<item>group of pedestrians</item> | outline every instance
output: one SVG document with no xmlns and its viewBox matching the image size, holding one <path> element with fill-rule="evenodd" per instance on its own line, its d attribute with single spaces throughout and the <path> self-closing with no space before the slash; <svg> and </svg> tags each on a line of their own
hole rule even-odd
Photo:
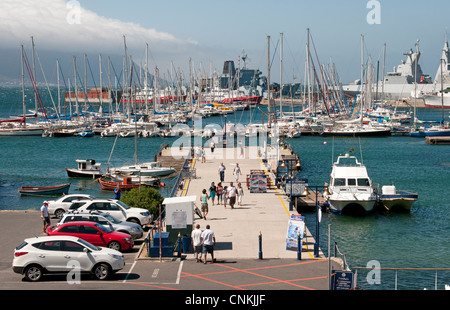
<svg viewBox="0 0 450 310">
<path fill-rule="evenodd" d="M 227 203 L 233 210 L 237 202 L 238 207 L 242 205 L 244 190 L 239 180 L 241 172 L 239 164 L 237 163 L 233 170 L 233 175 L 238 186 L 234 186 L 234 182 L 230 182 L 228 187 L 225 184 L 225 176 L 226 166 L 221 162 L 218 169 L 219 181 L 216 186 L 215 182 L 211 182 L 209 189 L 203 188 L 200 198 L 202 217 L 206 221 L 209 210 L 208 202 L 211 201 L 211 205 L 223 205 L 226 210 Z M 209 225 L 206 226 L 206 230 L 202 232 L 199 224 L 197 224 L 191 235 L 192 242 L 194 249 L 194 257 L 198 263 L 202 260 L 202 254 L 203 256 L 203 261 L 206 265 L 206 257 L 207 253 L 211 253 L 212 262 L 215 261 L 214 256 L 215 236 Z"/>
<path fill-rule="evenodd" d="M 207 254 L 209 253 L 211 256 L 211 263 L 215 263 L 214 253 L 214 249 L 216 242 L 214 231 L 210 230 L 210 225 L 206 225 L 206 229 L 202 232 L 198 223 L 195 228 L 191 234 L 191 240 L 194 250 L 194 257 L 196 260 L 196 262 L 201 262 L 203 256 L 203 263 L 206 264 L 207 262 Z"/>
</svg>

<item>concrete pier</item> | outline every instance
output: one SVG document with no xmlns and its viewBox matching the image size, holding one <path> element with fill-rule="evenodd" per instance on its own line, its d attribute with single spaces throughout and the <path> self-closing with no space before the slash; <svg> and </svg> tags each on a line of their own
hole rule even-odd
<svg viewBox="0 0 450 310">
<path fill-rule="evenodd" d="M 247 177 L 251 170 L 263 170 L 273 182 L 275 177 L 269 168 L 264 165 L 262 160 L 257 154 L 256 146 L 248 146 L 243 148 L 245 154 L 241 154 L 242 148 L 216 148 L 213 153 L 209 148 L 205 148 L 205 162 L 200 158 L 195 158 L 190 164 L 190 169 L 195 171 L 195 176 L 185 182 L 179 191 L 178 196 L 197 196 L 196 205 L 201 209 L 200 197 L 203 189 L 208 190 L 212 181 L 217 185 L 220 181 L 218 169 L 222 162 L 226 166 L 225 179 L 222 185 L 229 186 L 231 181 L 237 186 L 233 170 L 237 162 L 242 170 L 238 180 L 244 189 L 243 201 L 240 207 L 237 202 L 233 210 L 230 206 L 218 205 L 216 199 L 213 205 L 212 200 L 208 200 L 209 210 L 206 220 L 194 217 L 194 225 L 200 224 L 202 231 L 208 223 L 215 233 L 217 244 L 215 249 L 216 257 L 223 259 L 229 258 L 238 259 L 258 259 L 260 250 L 259 243 L 260 233 L 262 242 L 262 258 L 297 258 L 297 251 L 286 250 L 286 241 L 289 219 L 291 214 L 298 214 L 296 210 L 289 211 L 289 198 L 282 189 L 271 186 L 266 193 L 251 193 L 247 187 Z M 306 228 L 301 257 L 303 259 L 314 259 L 314 240 L 309 230 Z M 168 148 L 162 156 L 171 156 L 175 153 L 179 154 L 180 149 Z M 281 154 L 289 154 L 286 150 L 280 149 Z M 324 258 L 323 253 L 319 251 L 319 258 Z M 185 154 L 189 150 L 185 148 Z"/>
</svg>

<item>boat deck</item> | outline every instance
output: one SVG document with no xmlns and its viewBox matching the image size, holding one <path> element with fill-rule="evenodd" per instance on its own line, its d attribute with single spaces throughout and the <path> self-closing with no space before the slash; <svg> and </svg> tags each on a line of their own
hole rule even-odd
<svg viewBox="0 0 450 310">
<path fill-rule="evenodd" d="M 436 145 L 434 144 L 439 145 L 450 144 L 450 137 L 446 136 L 438 136 L 434 137 L 428 136 L 426 138 L 426 142 L 427 144 Z"/>
</svg>

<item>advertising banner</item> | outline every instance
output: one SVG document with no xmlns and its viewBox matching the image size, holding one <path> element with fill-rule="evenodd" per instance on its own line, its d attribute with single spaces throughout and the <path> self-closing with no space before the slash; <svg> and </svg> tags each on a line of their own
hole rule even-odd
<svg viewBox="0 0 450 310">
<path fill-rule="evenodd" d="M 286 249 L 290 250 L 294 250 L 296 251 L 300 248 L 301 250 L 303 237 L 304 236 L 305 226 L 304 217 L 303 217 L 299 215 L 291 215 L 289 220 L 288 227 L 286 242 Z M 300 246 L 298 243 L 298 237 L 300 234 Z"/>
</svg>

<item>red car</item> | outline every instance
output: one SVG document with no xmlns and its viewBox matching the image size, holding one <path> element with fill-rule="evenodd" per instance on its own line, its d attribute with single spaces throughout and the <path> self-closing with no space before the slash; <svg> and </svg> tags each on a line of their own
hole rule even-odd
<svg viewBox="0 0 450 310">
<path fill-rule="evenodd" d="M 82 239 L 96 246 L 107 247 L 120 251 L 126 251 L 132 249 L 134 245 L 134 241 L 130 235 L 125 233 L 114 231 L 104 226 L 94 222 L 78 221 L 76 222 L 70 222 L 57 226 L 52 226 L 47 228 L 48 235 L 61 235 L 74 236 Z"/>
</svg>

